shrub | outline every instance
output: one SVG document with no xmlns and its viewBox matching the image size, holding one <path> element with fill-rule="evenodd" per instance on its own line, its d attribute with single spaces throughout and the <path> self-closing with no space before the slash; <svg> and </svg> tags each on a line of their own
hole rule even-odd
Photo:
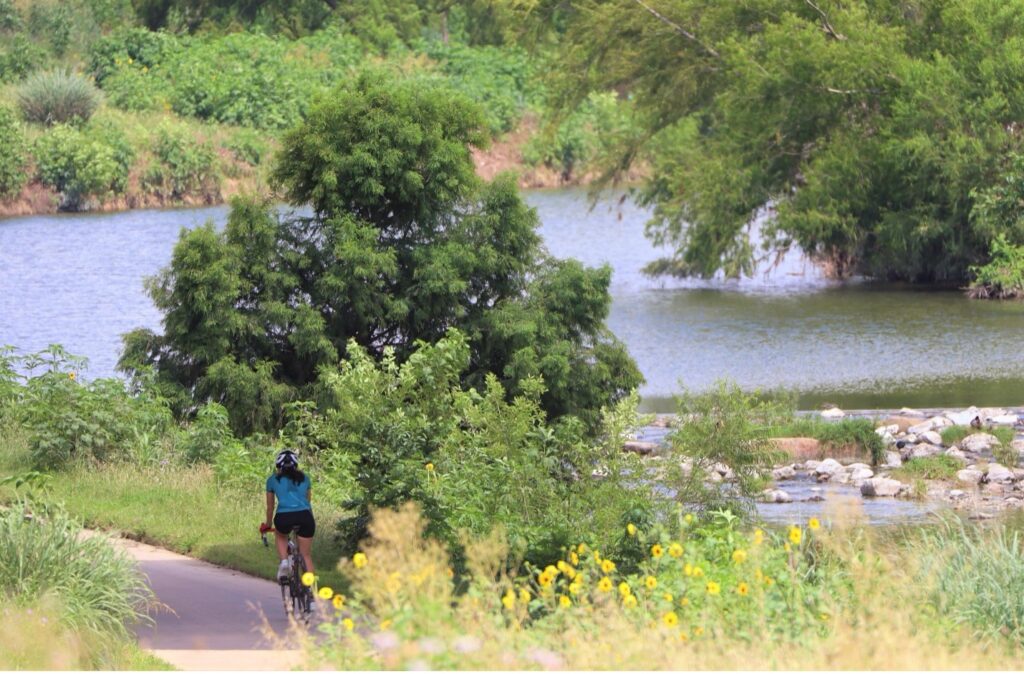
<svg viewBox="0 0 1024 674">
<path fill-rule="evenodd" d="M 769 431 L 773 437 L 812 437 L 821 441 L 826 450 L 842 448 L 852 446 L 859 449 L 871 457 L 872 463 L 876 465 L 884 461 L 885 444 L 881 437 L 874 431 L 875 425 L 873 421 L 868 419 L 844 419 L 836 421 L 826 421 L 819 418 L 802 417 L 792 419 Z"/>
<path fill-rule="evenodd" d="M 37 0 L 30 5 L 27 26 L 32 35 L 48 41 L 54 54 L 59 57 L 63 56 L 71 41 L 74 20 L 69 2 L 64 1 L 50 2 L 43 0 Z"/>
<path fill-rule="evenodd" d="M 963 464 L 957 459 L 951 456 L 937 455 L 938 456 L 912 458 L 906 462 L 899 468 L 892 471 L 892 476 L 905 482 L 916 479 L 951 480 L 955 478 L 958 471 L 963 468 Z"/>
<path fill-rule="evenodd" d="M 67 210 L 78 210 L 87 207 L 89 198 L 103 198 L 124 188 L 127 181 L 128 166 L 125 162 L 125 154 L 98 140 L 92 138 L 73 127 L 58 125 L 36 140 L 34 151 L 39 179 L 62 194 L 61 208 Z"/>
<path fill-rule="evenodd" d="M 81 527 L 60 510 L 22 501 L 0 512 L 0 572 L 4 579 L 2 592 L 8 602 L 23 606 L 30 605 L 46 597 L 54 599 L 60 607 L 60 619 L 63 624 L 79 632 L 122 638 L 132 638 L 131 626 L 144 617 L 143 612 L 153 599 L 152 592 L 133 561 L 99 537 L 83 538 Z"/>
<path fill-rule="evenodd" d="M 122 67 L 145 68 L 147 73 L 162 65 L 174 54 L 181 50 L 182 46 L 178 38 L 169 33 L 152 31 L 139 27 L 120 29 L 94 42 L 89 51 L 90 72 L 100 86 L 106 89 L 108 78 L 121 71 Z"/>
<path fill-rule="evenodd" d="M 224 143 L 224 147 L 232 152 L 233 156 L 239 161 L 244 162 L 252 166 L 259 166 L 269 155 L 271 147 L 264 133 L 255 130 L 242 128 L 234 131 Z"/>
<path fill-rule="evenodd" d="M 223 406 L 211 402 L 201 408 L 185 434 L 180 444 L 183 454 L 183 458 L 190 463 L 201 462 L 211 462 L 222 452 L 237 452 L 242 446 L 231 431 L 227 412 Z"/>
<path fill-rule="evenodd" d="M 10 197 L 18 194 L 27 180 L 26 168 L 27 160 L 27 142 L 14 113 L 6 107 L 0 107 L 0 197 Z"/>
<path fill-rule="evenodd" d="M 196 138 L 183 128 L 164 126 L 157 131 L 153 147 L 155 163 L 150 165 L 143 178 L 144 184 L 149 191 L 164 198 L 177 200 L 187 197 L 200 197 L 207 200 L 217 197 L 220 191 L 218 163 L 216 152 L 210 143 Z"/>
<path fill-rule="evenodd" d="M 161 78 L 150 75 L 144 67 L 125 65 L 120 67 L 104 80 L 103 89 L 109 104 L 120 109 L 133 111 L 162 110 L 169 106 L 170 91 L 166 81 Z"/>
<path fill-rule="evenodd" d="M 151 446 L 168 432 L 174 422 L 164 401 L 145 392 L 134 396 L 126 392 L 123 381 L 115 379 L 101 379 L 85 384 L 80 381 L 77 371 L 85 362 L 68 356 L 60 347 L 51 347 L 48 351 L 22 359 L 27 365 L 44 366 L 50 371 L 28 379 L 19 399 L 18 414 L 29 434 L 29 447 L 34 467 L 41 469 L 61 469 L 76 461 L 88 460 L 99 461 L 137 460 L 141 457 L 152 457 Z"/>
<path fill-rule="evenodd" d="M 65 71 L 56 71 L 35 73 L 18 89 L 17 96 L 18 105 L 24 118 L 28 121 L 49 125 L 58 124 L 71 124 L 87 121 L 95 111 L 100 101 L 100 94 L 93 84 L 80 75 Z"/>
<path fill-rule="evenodd" d="M 745 393 L 734 384 L 719 382 L 713 390 L 698 394 L 687 393 L 678 398 L 678 415 L 684 422 L 667 437 L 671 452 L 666 473 L 666 485 L 678 490 L 678 498 L 681 502 L 698 504 L 703 509 L 726 506 L 736 509 L 751 506 L 748 500 L 737 501 L 709 480 L 709 474 L 715 464 L 725 464 L 735 473 L 740 491 L 738 496 L 748 498 L 763 489 L 767 472 L 786 456 L 776 450 L 771 440 L 772 430 L 791 418 L 792 413 L 791 402 L 754 394 Z"/>
<path fill-rule="evenodd" d="M 11 38 L 4 49 L 0 51 L 0 81 L 7 83 L 17 82 L 44 63 L 47 57 L 45 51 L 37 44 L 20 32 Z"/>
<path fill-rule="evenodd" d="M 1000 234 L 992 240 L 989 256 L 990 260 L 986 265 L 970 267 L 970 271 L 973 276 L 973 280 L 967 294 L 973 298 L 987 299 L 991 298 L 1002 299 L 1024 297 L 1024 246 L 1012 245 L 1004 234 Z"/>
</svg>

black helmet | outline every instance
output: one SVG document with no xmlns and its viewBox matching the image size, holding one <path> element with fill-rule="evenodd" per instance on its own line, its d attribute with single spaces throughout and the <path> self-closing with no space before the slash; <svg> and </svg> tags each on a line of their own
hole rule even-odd
<svg viewBox="0 0 1024 674">
<path fill-rule="evenodd" d="M 298 465 L 298 457 L 296 453 L 288 448 L 278 453 L 275 459 L 275 465 L 277 468 L 282 470 L 290 468 L 296 468 Z"/>
</svg>

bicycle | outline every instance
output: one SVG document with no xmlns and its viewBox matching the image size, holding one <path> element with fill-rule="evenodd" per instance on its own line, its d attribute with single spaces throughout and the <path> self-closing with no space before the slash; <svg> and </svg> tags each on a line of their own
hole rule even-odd
<svg viewBox="0 0 1024 674">
<path fill-rule="evenodd" d="M 308 621 L 312 605 L 312 589 L 302 583 L 302 577 L 306 571 L 305 561 L 299 551 L 296 539 L 297 526 L 288 533 L 288 556 L 290 560 L 290 572 L 287 579 L 279 579 L 279 584 L 281 588 L 282 601 L 286 614 L 293 618 Z M 275 530 L 271 528 L 261 532 L 262 541 L 265 547 L 269 547 L 266 534 Z"/>
</svg>

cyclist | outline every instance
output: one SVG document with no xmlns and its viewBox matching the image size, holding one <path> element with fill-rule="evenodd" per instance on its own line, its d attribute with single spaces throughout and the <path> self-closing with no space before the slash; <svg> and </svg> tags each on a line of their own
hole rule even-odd
<svg viewBox="0 0 1024 674">
<path fill-rule="evenodd" d="M 308 571 L 314 571 L 311 554 L 315 523 L 310 503 L 311 486 L 310 478 L 298 469 L 298 456 L 294 451 L 286 449 L 278 453 L 275 459 L 275 473 L 266 480 L 266 521 L 260 531 L 269 530 L 273 521 L 277 551 L 281 562 L 277 574 L 279 580 L 286 580 L 291 572 L 287 548 L 288 533 L 296 528 L 299 551 L 303 558 Z M 277 503 L 276 515 L 274 515 L 275 499 Z"/>
</svg>

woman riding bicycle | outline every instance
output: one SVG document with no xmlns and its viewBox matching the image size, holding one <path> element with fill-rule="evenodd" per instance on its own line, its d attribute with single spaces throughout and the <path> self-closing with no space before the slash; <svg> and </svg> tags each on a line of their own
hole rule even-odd
<svg viewBox="0 0 1024 674">
<path fill-rule="evenodd" d="M 306 571 L 314 572 L 311 554 L 313 537 L 315 532 L 315 522 L 310 503 L 311 484 L 309 477 L 298 469 L 298 458 L 295 452 L 286 449 L 279 452 L 275 460 L 276 472 L 266 480 L 266 515 L 265 530 L 270 528 L 272 515 L 277 550 L 281 562 L 277 573 L 279 580 L 287 579 L 290 573 L 290 564 L 287 547 L 288 535 L 293 529 L 297 530 L 298 547 L 306 566 Z M 276 516 L 274 514 L 275 498 L 277 502 Z"/>
</svg>

